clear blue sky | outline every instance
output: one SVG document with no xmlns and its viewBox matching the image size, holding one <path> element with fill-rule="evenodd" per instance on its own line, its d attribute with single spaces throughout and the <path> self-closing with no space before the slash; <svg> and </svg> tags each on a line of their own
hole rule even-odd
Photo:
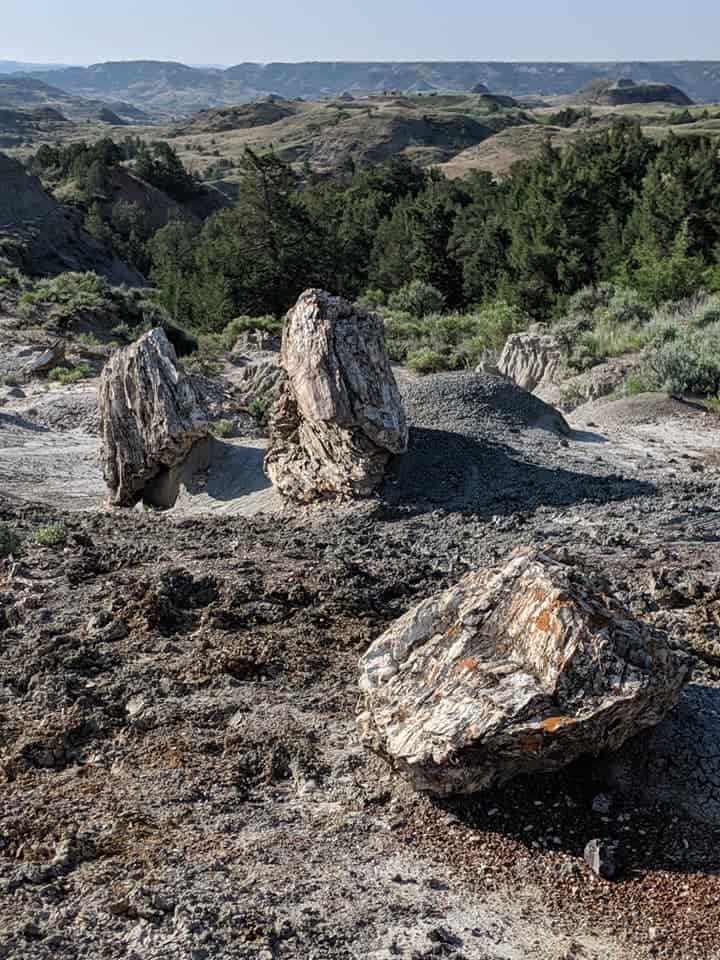
<svg viewBox="0 0 720 960">
<path fill-rule="evenodd" d="M 95 0 L 1 0 L 0 59 L 86 63 L 112 59 L 174 59 L 182 62 L 232 64 L 247 60 L 375 60 L 392 59 L 559 60 L 720 59 L 720 0 L 551 0 L 353 0 L 352 4 L 338 0 Z"/>
</svg>

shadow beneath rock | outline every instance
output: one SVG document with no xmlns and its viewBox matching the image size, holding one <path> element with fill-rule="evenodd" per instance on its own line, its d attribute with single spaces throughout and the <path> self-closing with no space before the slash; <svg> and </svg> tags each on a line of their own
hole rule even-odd
<svg viewBox="0 0 720 960">
<path fill-rule="evenodd" d="M 645 803 L 661 803 L 674 808 L 683 815 L 720 832 L 720 689 L 701 684 L 690 684 L 685 688 L 680 702 L 660 725 L 639 735 L 628 742 L 618 752 L 601 756 L 595 766 L 595 775 L 626 795 Z"/>
<path fill-rule="evenodd" d="M 263 471 L 263 466 L 266 450 L 263 444 L 233 444 L 214 441 L 207 482 L 204 492 L 213 500 L 229 501 L 272 489 L 272 484 Z"/>
<path fill-rule="evenodd" d="M 603 435 L 590 431 L 573 429 L 571 432 L 570 439 L 575 442 L 604 445 L 610 441 Z"/>
<path fill-rule="evenodd" d="M 720 869 L 720 824 L 713 826 L 690 819 L 674 804 L 654 803 L 621 793 L 601 778 L 596 759 L 584 758 L 556 773 L 516 778 L 503 786 L 476 795 L 435 801 L 435 806 L 459 821 L 476 840 L 492 835 L 514 840 L 534 853 L 565 853 L 581 861 L 587 842 L 596 838 L 620 840 L 627 852 L 627 866 L 621 879 L 630 880 L 646 870 L 663 870 L 678 873 L 701 873 L 715 877 Z M 600 796 L 608 799 L 610 809 L 593 803 Z"/>
<path fill-rule="evenodd" d="M 486 517 L 531 511 L 541 506 L 565 507 L 585 501 L 603 503 L 651 495 L 657 491 L 653 484 L 634 479 L 627 479 L 615 474 L 597 475 L 578 473 L 558 467 L 541 466 L 524 459 L 508 446 L 478 439 L 464 434 L 424 428 L 412 428 L 408 453 L 390 460 L 383 485 L 379 492 L 380 498 L 388 507 L 409 509 L 413 513 L 430 512 L 439 508 Z"/>
<path fill-rule="evenodd" d="M 201 496 L 211 501 L 223 502 L 240 501 L 251 496 L 271 491 L 272 484 L 262 471 L 266 447 L 260 442 L 235 444 L 210 438 L 197 441 L 184 461 L 180 464 L 165 471 L 145 486 L 144 501 L 161 509 L 173 508 L 182 490 L 191 498 Z"/>
<path fill-rule="evenodd" d="M 29 432 L 40 433 L 48 433 L 50 429 L 45 426 L 36 423 L 32 420 L 18 414 L 9 413 L 0 411 L 0 430 L 4 426 L 10 426 L 22 429 Z"/>
</svg>

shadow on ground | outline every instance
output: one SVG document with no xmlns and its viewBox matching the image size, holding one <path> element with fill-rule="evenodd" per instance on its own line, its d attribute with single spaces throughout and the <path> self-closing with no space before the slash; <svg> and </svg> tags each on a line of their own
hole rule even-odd
<svg viewBox="0 0 720 960">
<path fill-rule="evenodd" d="M 509 446 L 482 440 L 459 433 L 423 428 L 413 428 L 409 448 L 405 455 L 393 458 L 388 467 L 379 498 L 389 507 L 410 507 L 414 513 L 430 512 L 439 508 L 486 517 L 531 511 L 540 506 L 565 507 L 585 501 L 602 503 L 652 495 L 657 491 L 653 484 L 612 474 L 604 476 L 573 472 L 557 466 L 543 466 L 528 461 Z"/>
<path fill-rule="evenodd" d="M 15 427 L 29 432 L 48 433 L 48 427 L 36 423 L 32 420 L 18 414 L 14 414 L 5 412 L 0 412 L 0 430 L 5 426 Z"/>
<path fill-rule="evenodd" d="M 475 796 L 436 801 L 437 809 L 451 814 L 467 832 L 467 847 L 472 850 L 473 838 L 496 835 L 513 840 L 535 854 L 548 852 L 565 853 L 581 861 L 586 844 L 594 838 L 618 840 L 624 845 L 627 861 L 621 882 L 631 881 L 646 871 L 661 870 L 676 873 L 697 873 L 716 877 L 720 869 L 720 827 L 712 828 L 689 819 L 675 805 L 642 803 L 631 796 L 625 796 L 602 781 L 592 769 L 593 760 L 580 760 L 560 773 L 521 778 L 501 787 Z M 606 794 L 612 799 L 609 814 L 593 810 L 593 799 Z"/>
<path fill-rule="evenodd" d="M 206 486 L 204 491 L 212 500 L 229 501 L 271 489 L 273 485 L 263 472 L 263 464 L 266 450 L 262 446 L 236 445 L 214 441 L 212 449 L 212 458 Z"/>
<path fill-rule="evenodd" d="M 662 724 L 635 737 L 614 754 L 583 758 L 557 773 L 516 778 L 503 786 L 476 795 L 435 801 L 435 807 L 455 817 L 473 836 L 498 834 L 514 840 L 533 851 L 564 852 L 581 859 L 586 843 L 597 837 L 623 841 L 629 862 L 623 878 L 628 881 L 647 870 L 700 873 L 716 877 L 720 872 L 720 758 L 716 749 L 720 733 L 720 688 L 690 684 L 681 701 Z M 600 795 L 609 799 L 609 810 L 592 803 Z"/>
</svg>

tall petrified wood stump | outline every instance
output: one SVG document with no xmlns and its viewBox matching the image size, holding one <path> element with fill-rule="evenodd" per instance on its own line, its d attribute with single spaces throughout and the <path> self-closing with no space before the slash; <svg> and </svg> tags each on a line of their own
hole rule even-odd
<svg viewBox="0 0 720 960">
<path fill-rule="evenodd" d="M 103 370 L 99 398 L 101 426 L 101 456 L 103 472 L 109 491 L 109 503 L 118 506 L 131 506 L 141 499 L 146 488 L 168 471 L 182 463 L 198 441 L 208 436 L 208 423 L 192 382 L 178 366 L 175 351 L 161 328 L 155 328 L 128 347 L 115 353 Z"/>
<path fill-rule="evenodd" d="M 287 316 L 283 336 L 281 363 L 287 375 L 281 394 L 272 411 L 270 421 L 270 445 L 265 462 L 266 473 L 284 496 L 304 503 L 325 496 L 368 496 L 379 484 L 390 456 L 402 453 L 407 449 L 408 432 L 402 403 L 386 350 L 382 320 L 376 315 L 323 291 L 307 290 Z"/>
</svg>

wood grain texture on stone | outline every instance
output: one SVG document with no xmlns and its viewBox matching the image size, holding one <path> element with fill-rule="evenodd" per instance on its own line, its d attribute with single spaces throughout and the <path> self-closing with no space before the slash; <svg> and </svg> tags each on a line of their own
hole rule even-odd
<svg viewBox="0 0 720 960">
<path fill-rule="evenodd" d="M 402 453 L 407 449 L 408 433 L 403 406 L 386 351 L 382 320 L 376 315 L 322 290 L 307 290 L 288 315 L 284 326 L 281 359 L 287 378 L 270 417 L 270 445 L 264 466 L 268 476 L 286 498 L 305 502 L 325 496 L 364 496 L 370 494 L 382 479 L 389 456 Z"/>
<path fill-rule="evenodd" d="M 207 436 L 209 431 L 205 414 L 192 382 L 178 366 L 175 351 L 162 329 L 157 327 L 126 348 L 115 353 L 104 368 L 99 393 L 99 406 L 101 425 L 101 458 L 104 477 L 110 492 L 109 501 L 116 506 L 132 506 L 142 495 L 143 489 L 163 472 L 178 465 L 186 458 L 196 441 Z"/>
<path fill-rule="evenodd" d="M 361 658 L 360 684 L 364 701 L 358 721 L 361 739 L 420 790 L 439 795 L 474 792 L 501 783 L 517 775 L 554 771 L 582 756 L 615 749 L 638 732 L 659 723 L 678 700 L 689 673 L 689 659 L 669 646 L 664 634 L 639 622 L 584 571 L 525 547 L 503 565 L 468 575 L 453 588 L 416 606 L 392 625 Z"/>
</svg>

